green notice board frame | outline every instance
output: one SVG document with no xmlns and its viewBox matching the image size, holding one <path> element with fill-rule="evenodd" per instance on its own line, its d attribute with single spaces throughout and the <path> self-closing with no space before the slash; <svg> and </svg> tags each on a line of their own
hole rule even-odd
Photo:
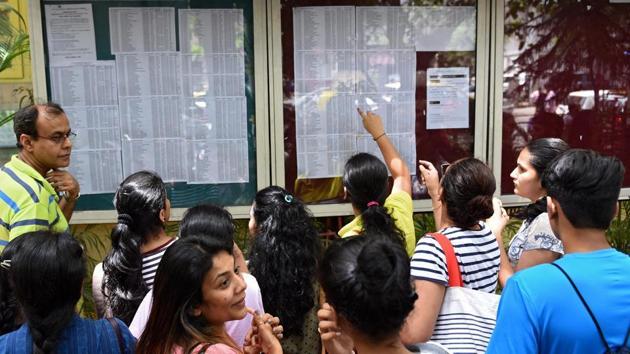
<svg viewBox="0 0 630 354">
<path fill-rule="evenodd" d="M 115 57 L 110 53 L 109 26 L 109 7 L 172 7 L 177 9 L 212 8 L 233 8 L 244 9 L 245 84 L 247 103 L 247 124 L 249 175 L 249 183 L 209 184 L 187 184 L 183 182 L 168 183 L 167 188 L 172 207 L 172 220 L 179 220 L 186 208 L 205 202 L 226 206 L 236 219 L 249 217 L 249 209 L 257 190 L 269 184 L 270 179 L 269 164 L 269 119 L 266 107 L 267 93 L 266 15 L 265 2 L 256 0 L 218 0 L 210 2 L 201 0 L 153 1 L 114 1 L 94 0 L 89 1 L 41 0 L 31 2 L 30 7 L 31 15 L 32 54 L 34 77 L 34 97 L 51 99 L 44 5 L 88 3 L 92 5 L 96 42 L 97 60 L 111 60 Z M 83 195 L 78 202 L 71 223 L 102 223 L 113 222 L 116 217 L 112 201 L 114 193 Z"/>
</svg>

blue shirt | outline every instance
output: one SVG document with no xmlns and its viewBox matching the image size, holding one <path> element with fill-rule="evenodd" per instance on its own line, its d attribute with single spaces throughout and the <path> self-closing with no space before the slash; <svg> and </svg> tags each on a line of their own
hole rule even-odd
<svg viewBox="0 0 630 354">
<path fill-rule="evenodd" d="M 75 316 L 68 327 L 63 330 L 59 338 L 57 349 L 57 354 L 86 354 L 90 353 L 109 354 L 133 354 L 135 351 L 135 340 L 124 323 L 117 319 L 125 345 L 125 353 L 120 353 L 118 339 L 111 324 L 106 319 L 96 320 L 85 319 Z M 4 335 L 0 337 L 0 354 L 32 354 L 32 340 L 29 329 L 27 325 L 23 325 L 18 330 Z"/>
<path fill-rule="evenodd" d="M 498 311 L 496 327 L 488 347 L 487 353 L 604 353 L 605 349 L 593 321 L 569 282 L 560 270 L 549 264 L 543 264 L 519 272 L 510 278 L 502 295 Z M 568 254 L 556 261 L 572 278 L 600 325 L 609 346 L 614 349 L 622 344 L 630 327 L 630 256 L 610 248 L 593 252 Z"/>
</svg>

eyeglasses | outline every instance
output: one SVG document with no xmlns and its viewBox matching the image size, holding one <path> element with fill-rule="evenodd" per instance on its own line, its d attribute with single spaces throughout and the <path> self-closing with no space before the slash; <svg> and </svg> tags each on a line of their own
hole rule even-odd
<svg viewBox="0 0 630 354">
<path fill-rule="evenodd" d="M 77 135 L 77 133 L 72 131 L 67 132 L 69 133 L 61 134 L 57 134 L 49 137 L 41 136 L 37 135 L 38 138 L 41 138 L 49 140 L 59 145 L 65 142 L 66 139 L 68 139 L 72 142 Z"/>
</svg>

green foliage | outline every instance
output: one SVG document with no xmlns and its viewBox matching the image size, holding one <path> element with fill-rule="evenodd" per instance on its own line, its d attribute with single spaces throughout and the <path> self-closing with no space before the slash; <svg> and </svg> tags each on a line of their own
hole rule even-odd
<svg viewBox="0 0 630 354">
<path fill-rule="evenodd" d="M 21 14 L 7 3 L 0 3 L 0 72 L 4 71 L 12 66 L 12 61 L 22 55 L 30 51 L 29 34 L 22 29 L 26 27 L 26 23 Z M 19 96 L 19 107 L 33 102 L 33 95 L 31 90 L 24 88 L 19 88 L 14 91 L 14 95 Z M 0 116 L 0 126 L 4 125 L 13 120 L 14 112 L 4 116 Z M 11 23 L 9 15 L 16 15 L 20 22 L 20 26 L 16 27 Z"/>
<path fill-rule="evenodd" d="M 534 1 L 508 0 L 506 6 L 505 36 L 517 39 L 522 50 L 511 67 L 506 68 L 506 72 L 524 73 L 534 82 L 550 82 L 561 99 L 573 89 L 578 79 L 575 73 L 586 73 L 593 86 L 595 94 L 595 109 L 598 107 L 599 89 L 624 88 L 630 78 L 630 66 L 623 53 L 630 50 L 630 14 L 606 0 L 580 1 L 554 1 L 538 0 Z M 525 84 L 518 87 L 522 90 L 529 85 Z"/>
<path fill-rule="evenodd" d="M 30 46 L 28 33 L 21 29 L 26 27 L 26 23 L 24 19 L 18 11 L 6 3 L 0 3 L 0 72 L 1 72 L 11 67 L 11 62 L 17 57 L 29 51 Z M 21 22 L 22 28 L 16 27 L 12 25 L 9 19 L 9 15 L 16 15 Z"/>
<path fill-rule="evenodd" d="M 436 231 L 435 222 L 432 211 L 427 213 L 418 213 L 413 215 L 414 225 L 416 237 L 416 242 L 421 238 L 427 233 Z"/>
<path fill-rule="evenodd" d="M 620 208 L 618 216 L 612 221 L 611 225 L 607 231 L 608 240 L 611 246 L 624 253 L 630 254 L 630 201 L 627 200 L 620 202 Z"/>
</svg>

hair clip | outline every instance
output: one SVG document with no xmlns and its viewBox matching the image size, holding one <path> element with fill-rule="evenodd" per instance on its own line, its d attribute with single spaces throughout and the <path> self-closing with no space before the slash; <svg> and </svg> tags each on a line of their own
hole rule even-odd
<svg viewBox="0 0 630 354">
<path fill-rule="evenodd" d="M 374 206 L 378 206 L 380 205 L 379 202 L 375 201 L 371 201 L 367 203 L 367 206 L 368 208 Z"/>
<path fill-rule="evenodd" d="M 0 267 L 5 269 L 9 270 L 11 266 L 11 260 L 9 259 L 5 260 L 4 259 L 1 263 L 0 261 Z"/>
<path fill-rule="evenodd" d="M 292 195 L 288 194 L 284 196 L 284 200 L 288 203 L 292 203 L 294 199 Z"/>
</svg>

